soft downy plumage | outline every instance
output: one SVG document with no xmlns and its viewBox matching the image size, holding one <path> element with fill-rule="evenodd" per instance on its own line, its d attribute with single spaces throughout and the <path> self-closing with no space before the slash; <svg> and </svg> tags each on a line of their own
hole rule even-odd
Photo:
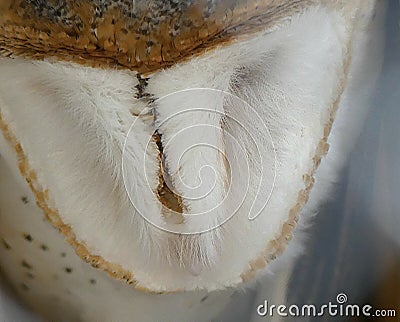
<svg viewBox="0 0 400 322">
<path fill-rule="evenodd" d="M 29 305 L 49 319 L 82 320 L 129 320 L 133 315 L 137 321 L 164 319 L 167 313 L 171 320 L 209 320 L 222 310 L 234 288 L 261 277 L 268 271 L 279 271 L 301 248 L 299 232 L 293 233 L 298 221 L 303 225 L 314 212 L 319 202 L 329 196 L 331 184 L 345 159 L 366 109 L 365 94 L 373 85 L 380 63 L 379 29 L 384 8 L 373 1 L 350 2 L 326 1 L 320 3 L 306 2 L 285 16 L 236 40 L 214 45 L 194 55 L 159 68 L 128 65 L 92 67 L 96 59 L 90 56 L 77 59 L 58 54 L 16 50 L 11 57 L 0 58 L 1 168 L 1 266 L 5 276 Z M 260 194 L 266 205 L 253 221 L 248 218 L 252 203 Z M 195 186 L 213 187 L 205 197 L 197 199 L 190 195 Z M 231 211 L 231 204 L 242 198 L 246 193 L 242 206 L 229 220 L 218 226 Z M 199 219 L 189 216 L 204 211 L 209 215 Z M 7 56 L 13 48 L 0 41 Z M 155 227 L 149 217 L 158 220 L 164 230 Z M 148 294 L 144 292 L 178 292 L 164 295 Z M 266 176 L 259 190 L 260 171 Z M 181 228 L 180 235 L 164 231 Z M 57 230 L 43 220 L 43 210 L 46 217 Z M 207 232 L 192 234 L 183 232 L 200 230 Z M 205 172 L 207 166 L 215 172 Z"/>
</svg>

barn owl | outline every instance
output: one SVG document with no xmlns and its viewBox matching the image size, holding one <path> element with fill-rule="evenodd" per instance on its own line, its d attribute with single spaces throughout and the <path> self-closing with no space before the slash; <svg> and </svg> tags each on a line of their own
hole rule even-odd
<svg viewBox="0 0 400 322">
<path fill-rule="evenodd" d="M 304 0 L 170 1 L 52 0 L 0 0 L 0 272 L 25 304 L 47 320 L 68 321 L 207 321 L 214 320 L 227 304 L 233 291 L 280 269 L 300 251 L 301 227 L 330 193 L 336 175 L 342 166 L 365 113 L 367 97 L 379 68 L 382 44 L 379 32 L 384 10 L 382 2 L 369 0 Z"/>
</svg>

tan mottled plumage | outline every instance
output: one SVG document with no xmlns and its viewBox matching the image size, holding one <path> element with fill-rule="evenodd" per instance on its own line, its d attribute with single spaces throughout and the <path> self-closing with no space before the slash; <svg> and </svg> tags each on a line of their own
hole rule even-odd
<svg viewBox="0 0 400 322">
<path fill-rule="evenodd" d="M 128 2 L 123 7 L 114 1 L 51 1 L 57 9 L 49 10 L 47 1 L 6 0 L 0 4 L 0 51 L 5 55 L 17 55 L 39 59 L 53 57 L 90 66 L 115 67 L 124 67 L 144 73 L 151 72 L 199 54 L 210 48 L 223 44 L 227 44 L 273 26 L 301 11 L 315 1 L 310 0 L 290 1 L 281 0 L 277 1 L 267 0 L 250 1 L 246 0 L 228 1 L 185 1 L 169 2 L 160 0 Z"/>
</svg>

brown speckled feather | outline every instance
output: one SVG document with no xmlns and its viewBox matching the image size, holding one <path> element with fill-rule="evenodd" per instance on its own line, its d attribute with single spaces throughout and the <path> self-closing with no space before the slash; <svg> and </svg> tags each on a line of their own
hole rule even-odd
<svg viewBox="0 0 400 322">
<path fill-rule="evenodd" d="M 68 0 L 38 1 L 24 0 L 3 0 L 0 4 L 0 53 L 4 56 L 17 55 L 40 59 L 52 57 L 62 60 L 72 61 L 91 66 L 114 67 L 121 67 L 142 72 L 149 72 L 170 66 L 177 62 L 202 52 L 217 45 L 228 43 L 236 39 L 264 29 L 292 15 L 314 1 L 308 0 L 289 1 L 281 0 L 268 0 L 250 1 L 246 0 L 202 1 L 124 1 L 98 0 L 92 1 L 84 0 L 76 1 Z"/>
</svg>

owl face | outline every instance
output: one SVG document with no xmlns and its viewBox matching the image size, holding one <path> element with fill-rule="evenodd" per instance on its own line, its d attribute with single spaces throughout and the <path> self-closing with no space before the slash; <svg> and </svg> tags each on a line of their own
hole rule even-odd
<svg viewBox="0 0 400 322">
<path fill-rule="evenodd" d="M 202 289 L 213 290 L 239 285 L 275 266 L 279 258 L 291 256 L 296 250 L 296 241 L 286 250 L 315 183 L 314 177 L 329 148 L 328 141 L 337 111 L 342 104 L 356 61 L 365 59 L 361 54 L 368 44 L 366 32 L 373 20 L 375 1 L 206 1 L 202 2 L 126 1 L 27 1 L 19 0 L 0 3 L 0 123 L 0 127 L 9 147 L 2 146 L 10 163 L 17 162 L 21 173 L 28 183 L 47 219 L 60 231 L 82 259 L 139 288 L 157 292 Z"/>
</svg>

